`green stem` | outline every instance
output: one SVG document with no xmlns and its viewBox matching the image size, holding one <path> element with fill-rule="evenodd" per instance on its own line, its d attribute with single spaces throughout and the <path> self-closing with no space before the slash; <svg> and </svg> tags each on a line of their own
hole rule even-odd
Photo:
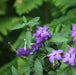
<svg viewBox="0 0 76 75">
<path fill-rule="evenodd" d="M 45 51 L 45 54 L 47 54 L 46 45 L 45 46 L 45 41 L 43 41 L 43 47 Z"/>
</svg>

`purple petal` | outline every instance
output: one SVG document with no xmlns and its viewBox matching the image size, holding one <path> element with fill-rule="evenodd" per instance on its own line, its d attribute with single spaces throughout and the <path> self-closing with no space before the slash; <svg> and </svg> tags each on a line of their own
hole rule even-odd
<svg viewBox="0 0 76 75">
<path fill-rule="evenodd" d="M 71 54 L 76 50 L 72 47 L 70 47 L 69 52 Z"/>
<path fill-rule="evenodd" d="M 32 53 L 34 52 L 30 52 L 30 55 L 34 54 Z"/>
<path fill-rule="evenodd" d="M 48 30 L 50 28 L 48 26 L 44 26 L 43 29 Z"/>
<path fill-rule="evenodd" d="M 37 33 L 33 33 L 33 36 L 37 37 L 39 35 Z"/>
<path fill-rule="evenodd" d="M 50 58 L 49 56 L 49 61 L 52 62 L 54 61 L 54 57 L 52 55 Z"/>
<path fill-rule="evenodd" d="M 34 55 L 36 51 L 39 51 L 39 49 L 33 49 L 33 53 Z"/>
<path fill-rule="evenodd" d="M 51 53 L 47 55 L 47 57 L 51 57 L 52 55 L 52 53 Z"/>
<path fill-rule="evenodd" d="M 73 28 L 73 30 L 76 30 L 76 25 L 74 25 Z"/>
<path fill-rule="evenodd" d="M 62 59 L 61 55 L 58 55 L 58 53 L 55 57 L 56 60 L 61 60 Z"/>
<path fill-rule="evenodd" d="M 37 43 L 41 43 L 42 42 L 42 38 L 41 37 L 37 37 L 36 40 Z"/>
<path fill-rule="evenodd" d="M 52 50 L 52 53 L 56 52 L 54 53 L 58 52 L 56 50 Z"/>
<path fill-rule="evenodd" d="M 31 49 L 27 49 L 23 51 L 22 54 L 23 56 L 27 56 L 31 54 L 30 53 Z"/>
<path fill-rule="evenodd" d="M 41 33 L 41 37 L 44 38 L 42 37 L 47 37 L 46 33 Z"/>
<path fill-rule="evenodd" d="M 42 30 L 37 30 L 36 32 L 38 36 L 42 33 Z"/>
<path fill-rule="evenodd" d="M 44 37 L 41 39 L 45 40 L 48 40 L 48 37 Z"/>
<path fill-rule="evenodd" d="M 37 29 L 42 30 L 43 28 L 39 26 L 36 26 Z"/>
<path fill-rule="evenodd" d="M 63 58 L 62 63 L 64 63 L 70 60 L 68 59 L 70 58 Z"/>
<path fill-rule="evenodd" d="M 75 60 L 71 58 L 69 60 L 69 64 L 73 66 L 75 65 Z"/>
<path fill-rule="evenodd" d="M 38 47 L 42 48 L 42 43 L 38 43 Z"/>
<path fill-rule="evenodd" d="M 64 58 L 69 57 L 69 53 L 67 52 L 65 52 L 64 57 Z"/>
<path fill-rule="evenodd" d="M 76 35 L 73 40 L 74 43 L 76 43 Z"/>
<path fill-rule="evenodd" d="M 36 44 L 32 44 L 31 47 L 34 48 L 38 45 Z"/>
<path fill-rule="evenodd" d="M 63 50 L 58 50 L 59 55 L 60 54 L 63 53 Z"/>
<path fill-rule="evenodd" d="M 25 48 L 18 48 L 18 52 L 22 52 L 24 49 Z"/>
<path fill-rule="evenodd" d="M 76 35 L 76 31 L 71 31 L 71 37 L 75 37 Z"/>
<path fill-rule="evenodd" d="M 50 32 L 47 32 L 47 35 L 50 39 L 51 35 Z"/>
<path fill-rule="evenodd" d="M 16 54 L 17 56 L 21 56 L 21 53 L 17 52 Z"/>
<path fill-rule="evenodd" d="M 75 52 L 74 52 L 71 57 L 73 59 L 75 59 Z"/>
</svg>

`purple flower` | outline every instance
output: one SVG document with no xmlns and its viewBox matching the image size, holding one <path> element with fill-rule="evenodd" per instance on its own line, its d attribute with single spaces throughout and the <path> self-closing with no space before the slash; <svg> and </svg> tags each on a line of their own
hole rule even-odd
<svg viewBox="0 0 76 75">
<path fill-rule="evenodd" d="M 71 37 L 75 38 L 73 40 L 73 42 L 75 42 L 76 44 L 76 25 L 74 25 L 71 32 Z"/>
<path fill-rule="evenodd" d="M 76 25 L 74 25 L 73 28 L 73 30 L 76 30 Z"/>
<path fill-rule="evenodd" d="M 30 49 L 18 48 L 18 50 L 16 54 L 18 56 L 26 56 L 30 55 L 30 53 L 31 49 Z"/>
<path fill-rule="evenodd" d="M 62 61 L 62 63 L 70 62 L 68 63 L 73 66 L 74 64 L 75 66 L 75 50 L 72 46 L 69 50 L 69 52 L 65 52 L 64 57 Z"/>
<path fill-rule="evenodd" d="M 26 56 L 30 55 L 31 51 L 30 53 L 31 49 L 27 49 L 26 46 L 26 38 L 25 40 L 24 38 L 25 42 L 24 48 L 18 48 L 18 50 L 16 54 L 18 56 Z"/>
<path fill-rule="evenodd" d="M 36 38 L 36 42 L 38 40 L 40 43 L 42 40 L 46 40 L 51 37 L 51 36 L 50 32 L 48 31 L 49 27 L 48 26 L 40 27 L 38 25 L 37 28 L 38 30 L 36 31 L 36 33 L 33 33 L 33 36 L 38 37 Z M 39 39 L 41 39 L 40 41 Z M 39 39 L 38 38 L 39 38 Z"/>
<path fill-rule="evenodd" d="M 74 42 L 75 44 L 76 42 L 76 35 L 73 40 Z"/>
<path fill-rule="evenodd" d="M 37 37 L 36 40 L 37 43 L 41 43 L 43 39 L 41 37 Z"/>
<path fill-rule="evenodd" d="M 33 48 L 33 52 L 30 54 L 35 54 L 36 51 L 39 51 L 39 48 L 42 48 L 42 44 L 41 43 L 37 43 L 30 46 Z"/>
<path fill-rule="evenodd" d="M 47 57 L 49 57 L 49 61 L 52 62 L 54 62 L 56 60 L 61 60 L 62 59 L 61 55 L 63 52 L 63 50 L 52 50 L 52 53 L 48 54 Z"/>
</svg>

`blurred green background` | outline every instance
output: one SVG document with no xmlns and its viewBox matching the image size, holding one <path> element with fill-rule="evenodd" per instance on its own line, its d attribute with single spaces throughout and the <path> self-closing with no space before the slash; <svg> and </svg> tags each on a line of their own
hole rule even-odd
<svg viewBox="0 0 76 75">
<path fill-rule="evenodd" d="M 23 66 L 24 65 L 20 65 L 20 62 L 24 62 L 23 63 L 25 62 L 19 58 L 18 60 L 17 58 L 14 52 L 13 52 L 8 44 L 9 40 L 17 50 L 18 46 L 19 47 L 23 46 L 24 43 L 22 42 L 24 37 L 25 31 L 24 33 L 25 29 L 22 29 L 11 31 L 11 29 L 14 25 L 19 24 L 23 22 L 23 18 L 21 17 L 25 16 L 28 20 L 32 18 L 37 17 L 37 16 L 40 17 L 40 21 L 41 25 L 42 26 L 46 24 L 49 26 L 53 26 L 54 28 L 53 32 L 57 32 L 58 29 L 60 25 L 64 24 L 67 26 L 65 27 L 70 27 L 71 25 L 76 23 L 76 0 L 0 0 L 0 75 L 11 75 L 11 67 L 13 64 L 16 68 L 18 65 Z M 18 61 L 18 64 L 17 63 Z"/>
</svg>

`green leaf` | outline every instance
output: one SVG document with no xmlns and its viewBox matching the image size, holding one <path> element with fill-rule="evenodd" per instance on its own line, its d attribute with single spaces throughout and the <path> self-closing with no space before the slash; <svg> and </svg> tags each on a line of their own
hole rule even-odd
<svg viewBox="0 0 76 75">
<path fill-rule="evenodd" d="M 71 68 L 68 66 L 62 69 L 58 69 L 60 70 L 57 72 L 57 75 L 72 75 L 71 72 Z"/>
<path fill-rule="evenodd" d="M 30 13 L 28 12 L 34 9 L 37 8 L 41 5 L 43 4 L 44 0 L 31 0 L 33 1 L 27 0 L 22 0 L 18 1 L 15 1 L 14 6 L 16 9 L 16 14 L 17 12 L 20 16 L 21 15 L 25 13 Z"/>
<path fill-rule="evenodd" d="M 64 68 L 68 67 L 68 64 L 64 63 L 62 63 L 60 67 L 60 69 L 64 69 Z"/>
<path fill-rule="evenodd" d="M 56 72 L 55 71 L 51 71 L 47 73 L 50 75 L 56 75 Z"/>
<path fill-rule="evenodd" d="M 26 38 L 27 48 L 31 48 L 31 37 L 32 35 L 30 31 L 27 31 L 26 34 Z"/>
<path fill-rule="evenodd" d="M 72 75 L 76 75 L 76 65 L 74 66 L 69 66 L 71 67 Z"/>
<path fill-rule="evenodd" d="M 13 66 L 12 67 L 12 75 L 18 75 L 17 72 L 16 68 Z"/>
<path fill-rule="evenodd" d="M 28 73 L 25 73 L 25 75 L 30 75 L 30 72 L 26 72 Z"/>
<path fill-rule="evenodd" d="M 20 70 L 19 68 L 19 72 L 25 72 L 23 73 L 30 72 L 30 67 L 28 66 L 24 67 L 23 66 Z"/>
<path fill-rule="evenodd" d="M 38 59 L 37 58 L 34 65 L 35 69 L 35 74 L 38 75 L 43 75 L 43 69 L 42 65 Z"/>
<path fill-rule="evenodd" d="M 46 51 L 47 49 L 48 53 L 51 53 L 52 49 L 53 50 L 55 49 L 48 47 L 46 47 Z"/>
<path fill-rule="evenodd" d="M 27 20 L 25 16 L 23 16 L 23 19 L 24 23 L 27 23 Z"/>
<path fill-rule="evenodd" d="M 28 25 L 32 27 L 40 23 L 38 22 L 40 18 L 41 17 L 36 17 L 34 18 L 28 22 Z"/>
<path fill-rule="evenodd" d="M 53 35 L 51 39 L 50 38 L 50 42 L 60 43 L 66 41 L 68 41 L 68 39 L 64 37 L 56 35 Z"/>
<path fill-rule="evenodd" d="M 26 25 L 24 23 L 22 24 L 18 24 L 13 27 L 12 30 L 14 30 L 22 28 Z"/>
<path fill-rule="evenodd" d="M 62 46 L 61 47 L 61 48 L 63 51 L 64 54 L 66 51 L 69 51 L 69 47 L 67 43 L 68 42 L 63 42 Z"/>
</svg>

